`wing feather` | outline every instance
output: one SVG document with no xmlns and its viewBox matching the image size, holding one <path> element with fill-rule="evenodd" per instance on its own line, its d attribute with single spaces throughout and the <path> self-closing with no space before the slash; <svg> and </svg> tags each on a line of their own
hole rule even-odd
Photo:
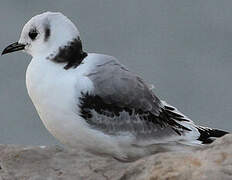
<svg viewBox="0 0 232 180">
<path fill-rule="evenodd" d="M 192 131 L 181 124 L 177 122 L 185 120 L 181 115 L 174 113 L 170 107 L 165 107 L 159 99 L 143 80 L 134 73 L 130 72 L 127 68 L 118 62 L 114 57 L 106 56 L 96 65 L 92 72 L 86 75 L 92 80 L 94 87 L 94 91 L 90 93 L 82 93 L 80 100 L 81 114 L 87 121 L 91 125 L 95 128 L 100 129 L 109 134 L 119 132 L 129 132 L 137 136 L 152 135 L 158 136 L 157 131 L 161 131 L 165 132 L 168 131 L 180 135 L 187 131 Z"/>
</svg>

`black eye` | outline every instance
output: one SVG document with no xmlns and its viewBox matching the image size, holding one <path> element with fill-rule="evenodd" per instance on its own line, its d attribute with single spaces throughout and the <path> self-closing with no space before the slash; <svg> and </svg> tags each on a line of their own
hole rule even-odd
<svg viewBox="0 0 232 180">
<path fill-rule="evenodd" d="M 38 34 L 38 32 L 37 31 L 33 29 L 33 30 L 30 31 L 29 34 L 28 34 L 31 39 L 34 40 Z"/>
</svg>

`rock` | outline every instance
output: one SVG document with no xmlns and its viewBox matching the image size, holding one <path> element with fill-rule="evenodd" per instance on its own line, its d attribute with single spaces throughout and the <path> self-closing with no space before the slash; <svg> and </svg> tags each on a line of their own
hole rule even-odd
<svg viewBox="0 0 232 180">
<path fill-rule="evenodd" d="M 85 152 L 75 152 L 58 147 L 46 147 L 42 146 L 38 147 L 23 146 L 17 145 L 0 145 L 0 180 L 106 180 L 187 180 L 232 180 L 232 135 L 226 135 L 213 143 L 198 150 L 185 152 L 171 152 L 155 154 L 141 159 L 131 163 L 122 163 L 110 158 L 103 158 L 88 154 Z"/>
</svg>

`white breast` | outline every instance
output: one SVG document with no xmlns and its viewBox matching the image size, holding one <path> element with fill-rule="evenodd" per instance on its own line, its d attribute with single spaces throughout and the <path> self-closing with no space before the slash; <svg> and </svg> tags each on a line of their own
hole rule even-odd
<svg viewBox="0 0 232 180">
<path fill-rule="evenodd" d="M 41 119 L 45 126 L 50 132 L 54 136 L 63 143 L 75 148 L 79 147 L 87 149 L 95 149 L 99 152 L 103 152 L 107 149 L 110 153 L 117 150 L 116 145 L 109 136 L 97 131 L 90 129 L 83 118 L 78 115 L 78 98 L 81 92 L 90 91 L 94 88 L 92 82 L 85 74 L 88 72 L 92 65 L 87 63 L 81 65 L 74 69 L 65 70 L 61 64 L 57 64 L 51 61 L 44 59 L 43 60 L 34 58 L 29 65 L 26 74 L 26 84 L 29 95 L 32 100 Z"/>
<path fill-rule="evenodd" d="M 70 130 L 74 125 L 79 127 L 83 127 L 83 123 L 77 114 L 78 110 L 77 101 L 78 103 L 78 96 L 81 91 L 91 90 L 92 86 L 91 81 L 87 77 L 83 76 L 83 72 L 72 69 L 68 70 L 64 70 L 61 64 L 56 64 L 48 60 L 40 58 L 41 59 L 33 59 L 28 67 L 26 75 L 26 82 L 28 93 L 32 100 L 41 119 L 48 130 L 55 136 L 62 141 L 66 141 L 65 137 L 74 135 Z"/>
</svg>

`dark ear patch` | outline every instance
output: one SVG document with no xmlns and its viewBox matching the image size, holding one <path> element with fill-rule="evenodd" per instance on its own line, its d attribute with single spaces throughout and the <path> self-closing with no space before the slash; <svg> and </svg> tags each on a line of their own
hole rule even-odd
<svg viewBox="0 0 232 180">
<path fill-rule="evenodd" d="M 50 27 L 47 23 L 45 26 L 45 34 L 44 41 L 47 41 L 49 39 L 51 32 Z"/>
</svg>

